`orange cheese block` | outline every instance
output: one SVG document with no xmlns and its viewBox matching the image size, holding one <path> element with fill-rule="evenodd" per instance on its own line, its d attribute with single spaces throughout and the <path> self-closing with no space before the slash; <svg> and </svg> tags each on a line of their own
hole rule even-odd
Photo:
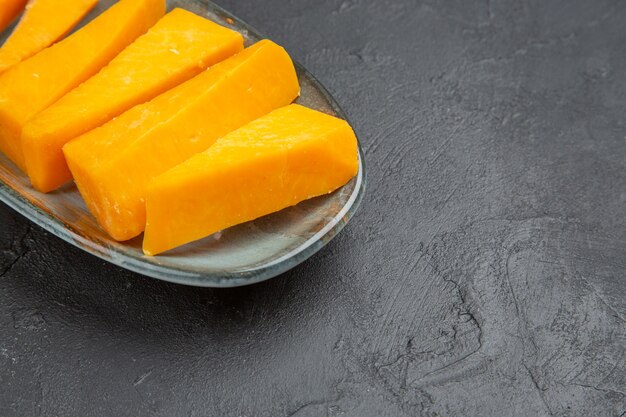
<svg viewBox="0 0 626 417">
<path fill-rule="evenodd" d="M 137 106 L 108 123 L 68 143 L 64 148 L 64 153 L 77 185 L 88 207 L 105 230 L 116 240 L 128 240 L 142 233 L 145 227 L 145 189 L 149 180 L 211 146 L 216 139 L 275 109 L 290 104 L 299 93 L 299 85 L 293 63 L 284 49 L 268 40 L 260 42 L 238 54 L 214 66 L 196 77 L 143 105 Z"/>
<path fill-rule="evenodd" d="M 26 6 L 27 0 L 0 0 L 0 31 L 4 30 L 19 14 L 24 8 Z"/>
<path fill-rule="evenodd" d="M 357 141 L 353 131 L 346 121 L 295 104 L 275 111 L 219 139 L 212 147 L 157 177 L 149 183 L 146 196 L 147 220 L 143 248 L 146 255 L 154 255 L 210 235 L 223 229 L 267 215 L 311 198 L 330 193 L 345 184 L 358 173 L 358 158 Z"/>
<path fill-rule="evenodd" d="M 26 7 L 24 15 L 11 35 L 0 49 L 0 74 L 12 66 L 44 49 L 63 37 L 97 4 L 98 0 L 31 0 Z"/>
<path fill-rule="evenodd" d="M 22 132 L 22 142 L 27 171 L 34 187 L 43 192 L 52 191 L 72 178 L 62 151 L 63 145 L 80 135 L 101 125 L 137 104 L 143 103 L 198 74 L 208 67 L 242 50 L 243 38 L 240 34 L 182 9 L 175 9 L 164 17 L 151 29 L 123 51 L 98 73 L 26 123 Z"/>
<path fill-rule="evenodd" d="M 165 0 L 121 0 L 80 30 L 63 40 L 14 66 L 0 76 L 0 150 L 8 156 L 20 169 L 25 169 L 21 140 L 22 127 L 32 117 L 56 101 L 69 91 L 96 73 L 123 49 L 139 36 L 147 31 L 165 12 Z"/>
</svg>

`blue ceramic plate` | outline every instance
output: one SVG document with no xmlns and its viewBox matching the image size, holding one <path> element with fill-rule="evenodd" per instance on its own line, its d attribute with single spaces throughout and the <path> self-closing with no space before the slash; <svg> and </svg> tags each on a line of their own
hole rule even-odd
<svg viewBox="0 0 626 417">
<path fill-rule="evenodd" d="M 365 182 L 365 170 L 361 148 L 359 152 L 360 165 L 358 175 L 346 185 L 332 194 L 307 201 L 282 211 L 227 230 L 195 243 L 190 244 L 156 257 L 144 257 L 141 247 L 141 237 L 129 242 L 119 243 L 109 238 L 88 211 L 74 185 L 69 185 L 55 193 L 41 194 L 32 189 L 26 176 L 0 153 L 0 200 L 40 226 L 68 242 L 111 263 L 147 276 L 180 284 L 205 287 L 235 287 L 259 282 L 276 276 L 296 266 L 318 251 L 339 233 L 353 215 L 363 195 Z M 263 38 L 256 30 L 212 3 L 204 1 L 170 1 L 167 8 L 182 7 L 242 33 L 248 45 Z M 345 115 L 331 96 L 305 69 L 296 64 L 302 89 L 298 103 L 345 119 Z M 104 0 L 90 16 L 105 10 L 114 1 Z M 7 37 L 5 32 L 0 41 Z"/>
</svg>

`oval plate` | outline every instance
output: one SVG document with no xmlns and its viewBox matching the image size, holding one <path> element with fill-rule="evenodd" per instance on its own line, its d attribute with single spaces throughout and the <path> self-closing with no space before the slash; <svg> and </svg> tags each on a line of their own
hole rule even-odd
<svg viewBox="0 0 626 417">
<path fill-rule="evenodd" d="M 121 244 L 109 238 L 88 211 L 74 185 L 68 185 L 54 193 L 40 194 L 31 188 L 27 177 L 0 153 L 0 200 L 38 225 L 75 246 L 116 265 L 147 276 L 180 284 L 205 287 L 232 287 L 252 284 L 277 276 L 304 261 L 325 246 L 346 224 L 354 213 L 364 193 L 365 173 L 362 150 L 359 146 L 359 174 L 342 188 L 329 195 L 313 199 L 271 215 L 234 227 L 202 240 L 155 257 L 146 257 L 141 250 L 141 237 Z M 212 3 L 203 1 L 168 1 L 168 9 L 182 7 L 242 33 L 248 46 L 263 38 L 258 32 L 244 22 Z M 345 114 L 323 86 L 306 70 L 296 63 L 302 91 L 297 103 L 346 119 Z M 114 1 L 103 0 L 90 16 L 94 16 L 109 7 Z M 2 43 L 7 35 L 7 30 L 0 39 Z"/>
</svg>

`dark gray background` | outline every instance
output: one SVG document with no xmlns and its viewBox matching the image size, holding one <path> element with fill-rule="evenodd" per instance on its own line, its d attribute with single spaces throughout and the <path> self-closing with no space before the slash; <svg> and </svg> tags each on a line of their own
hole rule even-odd
<svg viewBox="0 0 626 417">
<path fill-rule="evenodd" d="M 369 173 L 368 193 L 354 221 L 328 248 L 291 272 L 262 285 L 232 290 L 205 290 L 170 285 L 127 272 L 89 256 L 37 228 L 4 206 L 0 207 L 0 416 L 356 416 L 619 416 L 625 406 L 626 219 L 626 2 L 615 0 L 388 1 L 372 0 L 223 0 L 221 4 L 283 44 L 334 93 L 351 118 L 366 151 Z"/>
</svg>

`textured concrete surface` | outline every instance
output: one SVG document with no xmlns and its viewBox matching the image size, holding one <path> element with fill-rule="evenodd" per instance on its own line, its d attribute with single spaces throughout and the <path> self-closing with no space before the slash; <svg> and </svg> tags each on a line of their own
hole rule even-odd
<svg viewBox="0 0 626 417">
<path fill-rule="evenodd" d="M 264 284 L 235 290 L 202 290 L 165 284 L 121 270 L 85 254 L 39 229 L 0 205 L 0 416 L 351 416 L 620 416 L 626 404 L 626 28 L 625 1 L 543 0 L 392 0 L 259 0 L 251 2 L 224 0 L 221 4 L 283 44 L 322 80 L 344 106 L 363 142 L 369 168 L 369 192 L 354 222 L 325 250 L 295 270 Z"/>
</svg>

